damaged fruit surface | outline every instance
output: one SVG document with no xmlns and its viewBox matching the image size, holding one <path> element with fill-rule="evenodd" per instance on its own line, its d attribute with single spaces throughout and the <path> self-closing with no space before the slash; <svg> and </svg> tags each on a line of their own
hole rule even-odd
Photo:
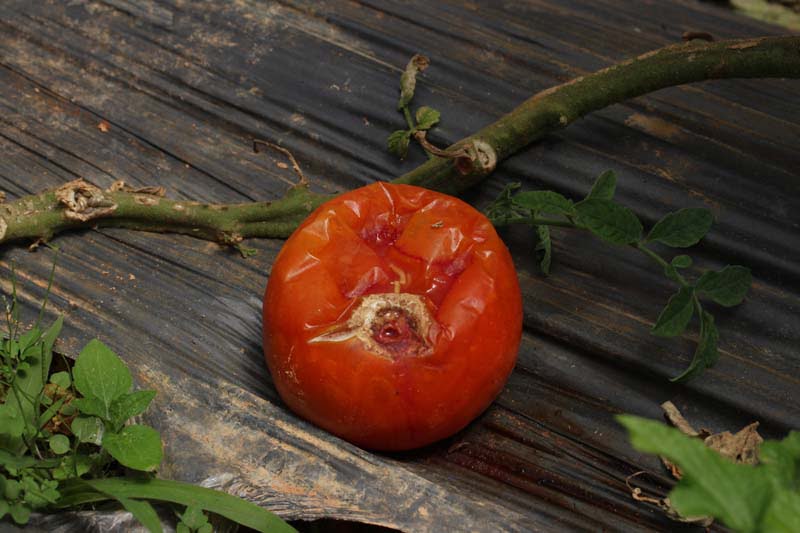
<svg viewBox="0 0 800 533">
<path fill-rule="evenodd" d="M 400 451 L 425 445 L 455 433 L 483 411 L 499 393 L 514 365 L 521 336 L 522 304 L 516 273 L 509 253 L 487 218 L 466 203 L 447 195 L 412 186 L 377 183 L 344 194 L 319 207 L 286 242 L 273 266 L 264 300 L 264 344 L 267 362 L 279 393 L 291 409 L 326 430 L 365 448 Z"/>
</svg>

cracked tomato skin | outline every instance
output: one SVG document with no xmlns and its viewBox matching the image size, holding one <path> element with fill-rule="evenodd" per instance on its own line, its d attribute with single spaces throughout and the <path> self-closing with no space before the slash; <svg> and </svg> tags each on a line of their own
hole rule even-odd
<svg viewBox="0 0 800 533">
<path fill-rule="evenodd" d="M 379 450 L 405 450 L 429 444 L 457 432 L 488 407 L 501 390 L 514 365 L 521 336 L 522 306 L 517 276 L 509 252 L 486 217 L 457 198 L 414 186 L 376 183 L 344 194 L 318 207 L 288 239 L 274 262 L 263 305 L 265 356 L 279 394 L 292 410 L 315 424 L 361 447 Z"/>
</svg>

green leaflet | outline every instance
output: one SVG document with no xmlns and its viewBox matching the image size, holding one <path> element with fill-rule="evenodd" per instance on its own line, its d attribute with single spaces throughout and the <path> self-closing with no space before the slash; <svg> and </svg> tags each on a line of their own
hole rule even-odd
<svg viewBox="0 0 800 533">
<path fill-rule="evenodd" d="M 682 248 L 695 245 L 702 239 L 709 230 L 713 222 L 713 218 L 709 210 L 702 208 L 685 208 L 665 216 L 652 228 L 647 237 L 647 241 L 656 241 L 669 246 Z"/>
<path fill-rule="evenodd" d="M 162 444 L 159 433 L 151 427 L 142 425 L 128 425 L 117 433 L 107 432 L 103 435 L 102 444 L 103 448 L 121 464 L 130 468 L 143 471 L 154 471 L 159 465 L 163 456 Z"/>
<path fill-rule="evenodd" d="M 541 252 L 540 267 L 542 271 L 545 275 L 549 275 L 552 258 L 552 246 L 549 227 L 547 226 L 540 225 L 536 227 L 538 241 L 535 248 L 535 251 Z"/>
<path fill-rule="evenodd" d="M 638 218 L 630 209 L 608 200 L 595 199 L 591 198 L 575 204 L 578 223 L 605 241 L 615 244 L 633 244 L 641 239 L 643 228 Z"/>
<path fill-rule="evenodd" d="M 762 450 L 772 450 L 769 454 L 760 456 L 762 463 L 756 466 L 733 463 L 704 445 L 701 440 L 684 435 L 678 430 L 657 422 L 623 414 L 616 419 L 629 431 L 631 444 L 638 450 L 663 456 L 679 466 L 684 475 L 669 495 L 672 506 L 683 516 L 713 516 L 734 530 L 745 533 L 765 531 L 794 532 L 800 523 L 800 471 L 797 467 L 800 462 L 800 433 L 792 432 L 783 441 L 764 441 Z M 783 457 L 782 462 L 773 462 L 775 454 Z M 787 463 L 794 467 L 787 472 Z"/>
<path fill-rule="evenodd" d="M 615 193 L 617 176 L 613 170 L 606 170 L 598 176 L 590 192 L 585 199 L 612 200 Z"/>
<path fill-rule="evenodd" d="M 387 138 L 387 146 L 389 151 L 402 159 L 406 157 L 409 147 L 410 139 L 412 132 L 408 130 L 396 130 Z"/>
<path fill-rule="evenodd" d="M 525 208 L 537 213 L 543 213 L 572 215 L 576 214 L 573 202 L 557 192 L 551 191 L 527 191 L 519 193 L 513 197 L 513 202 L 519 207 Z"/>
<path fill-rule="evenodd" d="M 415 54 L 410 60 L 401 76 L 400 85 L 400 89 L 401 93 L 397 108 L 401 110 L 408 105 L 414 96 L 417 75 L 426 69 L 429 64 L 429 58 L 418 54 Z"/>
<path fill-rule="evenodd" d="M 422 106 L 417 111 L 415 117 L 417 122 L 416 127 L 417 130 L 427 130 L 429 129 L 439 122 L 440 116 L 440 112 L 428 106 Z"/>
<path fill-rule="evenodd" d="M 718 358 L 718 344 L 719 336 L 713 316 L 704 310 L 701 315 L 701 323 L 700 340 L 694 354 L 693 359 L 687 369 L 680 375 L 670 379 L 674 382 L 682 382 L 687 381 L 701 372 L 706 368 L 713 366 L 716 362 Z"/>
<path fill-rule="evenodd" d="M 693 262 L 690 256 L 686 255 L 679 255 L 674 257 L 671 261 L 671 265 L 676 268 L 680 268 L 683 269 L 688 268 L 692 266 Z"/>
<path fill-rule="evenodd" d="M 77 390 L 88 399 L 96 399 L 100 401 L 104 409 L 103 418 L 110 419 L 110 407 L 113 401 L 129 391 L 133 385 L 131 374 L 127 367 L 116 354 L 99 340 L 93 339 L 81 351 L 73 369 L 74 384 Z"/>
<path fill-rule="evenodd" d="M 728 307 L 734 306 L 740 304 L 743 300 L 751 284 L 752 280 L 751 272 L 748 268 L 737 265 L 730 265 L 717 272 L 711 271 L 705 272 L 698 281 L 696 285 L 696 290 L 701 293 L 709 297 L 721 305 Z"/>
<path fill-rule="evenodd" d="M 682 286 L 677 293 L 670 298 L 651 331 L 654 335 L 666 337 L 673 337 L 683 333 L 692 317 L 694 309 L 693 296 L 693 289 Z"/>
</svg>

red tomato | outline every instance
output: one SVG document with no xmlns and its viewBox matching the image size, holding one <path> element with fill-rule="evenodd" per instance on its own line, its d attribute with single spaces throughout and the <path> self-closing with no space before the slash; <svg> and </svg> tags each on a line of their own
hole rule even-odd
<svg viewBox="0 0 800 533">
<path fill-rule="evenodd" d="M 279 394 L 292 410 L 326 430 L 362 447 L 383 450 L 403 450 L 426 445 L 457 432 L 483 411 L 499 393 L 514 365 L 521 335 L 522 304 L 516 273 L 509 252 L 486 217 L 459 199 L 414 186 L 377 183 L 341 195 L 319 207 L 286 242 L 274 263 L 264 299 L 264 345 L 267 362 Z"/>
</svg>

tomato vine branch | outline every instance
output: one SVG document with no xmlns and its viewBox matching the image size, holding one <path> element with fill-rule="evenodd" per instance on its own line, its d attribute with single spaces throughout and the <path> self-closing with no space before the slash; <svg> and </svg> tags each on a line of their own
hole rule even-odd
<svg viewBox="0 0 800 533">
<path fill-rule="evenodd" d="M 705 80 L 725 78 L 800 77 L 800 35 L 713 42 L 692 41 L 663 48 L 538 93 L 492 124 L 448 148 L 446 152 L 462 154 L 454 158 L 433 157 L 427 162 L 393 181 L 413 184 L 456 195 L 479 182 L 494 170 L 498 162 L 531 143 L 595 110 L 666 87 Z M 313 192 L 302 182 L 277 201 L 217 205 L 165 199 L 161 188 L 132 189 L 119 183 L 105 191 L 82 180 L 75 180 L 62 186 L 0 205 L 0 244 L 23 238 L 42 243 L 61 231 L 91 227 L 118 227 L 145 231 L 182 233 L 240 248 L 242 239 L 253 237 L 285 238 L 316 207 L 332 197 Z M 426 59 L 416 55 L 406 72 L 413 70 L 413 77 L 404 75 L 403 88 L 406 107 L 413 96 L 414 76 L 427 65 Z M 424 132 L 438 121 L 438 111 L 423 107 L 417 112 L 415 128 Z M 414 128 L 396 132 L 395 141 L 407 147 Z"/>
<path fill-rule="evenodd" d="M 616 188 L 616 175 L 610 170 L 599 176 L 586 198 L 576 203 L 554 191 L 532 191 L 518 192 L 519 184 L 509 184 L 488 208 L 486 214 L 494 225 L 524 224 L 535 228 L 536 251 L 541 253 L 540 268 L 545 274 L 549 273 L 552 253 L 550 225 L 584 230 L 611 244 L 630 246 L 652 259 L 668 279 L 678 284 L 678 291 L 671 296 L 652 327 L 651 333 L 663 337 L 676 337 L 683 333 L 694 316 L 698 317 L 700 328 L 697 347 L 691 362 L 685 371 L 672 381 L 686 381 L 714 364 L 718 358 L 718 333 L 712 315 L 703 309 L 699 295 L 726 307 L 736 306 L 743 301 L 751 283 L 751 274 L 748 268 L 737 265 L 729 265 L 719 271 L 705 271 L 693 282 L 689 282 L 680 271 L 692 267 L 692 258 L 684 254 L 674 256 L 669 262 L 647 244 L 655 243 L 672 248 L 688 248 L 698 243 L 710 230 L 713 220 L 711 212 L 703 208 L 685 208 L 666 215 L 645 234 L 643 224 L 631 210 L 613 200 Z M 554 215 L 562 218 L 542 218 L 542 214 Z"/>
</svg>

